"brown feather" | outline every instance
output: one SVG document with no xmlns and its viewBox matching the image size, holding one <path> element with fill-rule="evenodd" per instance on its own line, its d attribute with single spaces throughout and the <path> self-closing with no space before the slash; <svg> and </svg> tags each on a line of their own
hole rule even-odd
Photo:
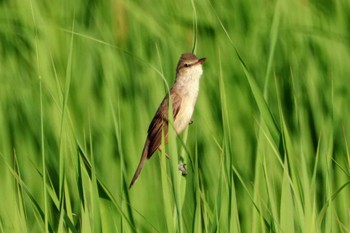
<svg viewBox="0 0 350 233">
<path fill-rule="evenodd" d="M 156 150 L 160 147 L 161 143 L 162 135 L 162 130 L 164 133 L 165 139 L 165 143 L 167 143 L 168 127 L 168 94 L 163 100 L 156 113 L 149 127 L 148 132 L 148 139 L 150 140 L 150 144 L 148 154 L 148 158 L 150 158 Z M 170 93 L 171 98 L 173 107 L 173 115 L 174 121 L 180 109 L 181 101 L 181 97 L 177 94 L 171 90 Z"/>
<path fill-rule="evenodd" d="M 159 107 L 148 129 L 148 134 L 145 145 L 143 151 L 142 156 L 133 178 L 129 187 L 129 190 L 137 179 L 141 171 L 146 160 L 150 158 L 154 153 L 161 146 L 162 134 L 164 131 L 165 143 L 167 143 L 168 135 L 168 110 L 169 100 L 168 95 L 166 95 Z M 175 122 L 176 117 L 179 112 L 181 105 L 181 97 L 171 89 L 170 94 L 172 103 L 173 111 L 173 117 Z"/>
<path fill-rule="evenodd" d="M 150 142 L 148 138 L 147 139 L 145 143 L 141 158 L 135 173 L 131 182 L 129 186 L 129 190 L 133 185 L 134 183 L 137 179 L 142 169 L 147 158 L 149 145 Z"/>
</svg>

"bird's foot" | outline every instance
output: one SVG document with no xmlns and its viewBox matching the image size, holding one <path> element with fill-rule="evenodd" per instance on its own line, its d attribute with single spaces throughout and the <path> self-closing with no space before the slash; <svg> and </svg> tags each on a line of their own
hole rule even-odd
<svg viewBox="0 0 350 233">
<path fill-rule="evenodd" d="M 188 173 L 185 167 L 187 165 L 184 163 L 179 163 L 178 168 L 181 172 L 183 176 L 186 176 Z"/>
</svg>

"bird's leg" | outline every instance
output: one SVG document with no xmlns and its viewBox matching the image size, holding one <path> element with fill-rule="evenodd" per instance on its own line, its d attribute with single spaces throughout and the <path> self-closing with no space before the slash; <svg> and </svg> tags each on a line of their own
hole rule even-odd
<svg viewBox="0 0 350 233">
<path fill-rule="evenodd" d="M 170 159 L 170 157 L 165 151 L 164 153 L 167 159 Z M 162 151 L 161 147 L 160 146 L 158 149 L 161 153 Z"/>
<path fill-rule="evenodd" d="M 185 167 L 187 164 L 182 162 L 180 162 L 178 166 L 178 168 L 181 172 L 183 176 L 186 176 L 188 173 Z M 164 153 L 167 159 L 170 159 L 170 157 L 165 151 Z M 162 148 L 160 147 L 157 149 L 161 152 L 162 152 Z"/>
</svg>

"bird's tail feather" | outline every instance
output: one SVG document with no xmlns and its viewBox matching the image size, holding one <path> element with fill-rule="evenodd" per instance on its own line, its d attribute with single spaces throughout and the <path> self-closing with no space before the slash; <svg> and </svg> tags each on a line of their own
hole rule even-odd
<svg viewBox="0 0 350 233">
<path fill-rule="evenodd" d="M 141 158 L 138 166 L 131 182 L 129 186 L 129 190 L 131 188 L 137 179 L 144 165 L 144 164 L 148 157 L 148 154 L 150 141 L 147 137 L 146 143 L 145 143 Z"/>
</svg>

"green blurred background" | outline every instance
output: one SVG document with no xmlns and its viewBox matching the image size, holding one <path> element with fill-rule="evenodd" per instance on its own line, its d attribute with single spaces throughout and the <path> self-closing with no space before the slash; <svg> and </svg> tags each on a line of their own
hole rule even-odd
<svg viewBox="0 0 350 233">
<path fill-rule="evenodd" d="M 350 134 L 350 74 L 350 2 L 346 0 L 239 1 L 181 0 L 174 1 L 96 0 L 81 1 L 0 0 L 0 228 L 1 232 L 301 232 L 350 232 L 350 156 L 348 145 Z M 159 104 L 174 80 L 177 61 L 182 53 L 192 51 L 195 40 L 197 57 L 207 57 L 198 100 L 193 118 L 194 122 L 181 138 L 169 144 L 170 161 L 157 152 L 146 164 L 136 184 L 131 190 L 127 188 L 140 158 L 148 126 Z M 187 163 L 190 174 L 182 178 L 175 167 L 179 156 Z"/>
</svg>

